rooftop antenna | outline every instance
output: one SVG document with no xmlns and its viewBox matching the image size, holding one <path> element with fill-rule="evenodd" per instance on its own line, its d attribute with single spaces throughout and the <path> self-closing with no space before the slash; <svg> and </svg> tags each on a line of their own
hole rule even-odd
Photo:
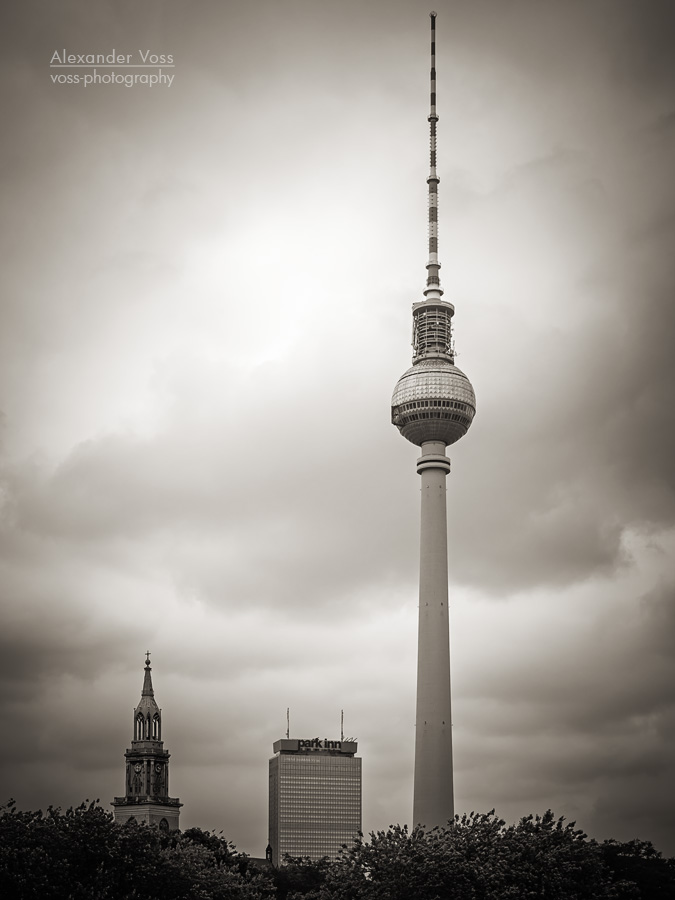
<svg viewBox="0 0 675 900">
<path fill-rule="evenodd" d="M 286 739 L 290 739 L 290 708 L 287 708 L 287 724 Z"/>
<path fill-rule="evenodd" d="M 435 29 L 436 12 L 432 10 L 430 14 L 431 22 L 431 57 L 430 80 L 430 112 L 428 119 L 430 126 L 430 172 L 427 181 L 429 188 L 429 259 L 426 267 L 428 274 L 424 295 L 429 300 L 439 300 L 443 293 L 440 284 L 440 263 L 438 259 L 438 185 L 440 181 L 436 171 L 437 158 L 436 137 L 436 127 L 438 120 L 436 109 Z"/>
<path fill-rule="evenodd" d="M 340 739 L 342 743 L 344 740 L 344 710 L 341 710 L 341 737 Z"/>
</svg>

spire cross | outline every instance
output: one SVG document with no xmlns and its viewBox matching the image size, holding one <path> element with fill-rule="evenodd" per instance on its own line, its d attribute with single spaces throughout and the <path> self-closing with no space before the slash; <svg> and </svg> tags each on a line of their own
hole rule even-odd
<svg viewBox="0 0 675 900">
<path fill-rule="evenodd" d="M 150 651 L 148 650 L 146 650 L 146 666 L 149 666 L 150 662 Z"/>
<path fill-rule="evenodd" d="M 428 272 L 426 289 L 424 293 L 427 299 L 439 299 L 443 293 L 440 284 L 438 253 L 438 185 L 440 180 L 436 171 L 437 154 L 436 147 L 436 124 L 438 120 L 436 109 L 436 79 L 435 56 L 435 26 L 436 14 L 433 10 L 430 14 L 431 24 L 431 37 L 430 100 L 430 112 L 428 119 L 430 126 L 430 172 L 427 181 L 429 188 L 429 260 L 426 268 Z"/>
</svg>

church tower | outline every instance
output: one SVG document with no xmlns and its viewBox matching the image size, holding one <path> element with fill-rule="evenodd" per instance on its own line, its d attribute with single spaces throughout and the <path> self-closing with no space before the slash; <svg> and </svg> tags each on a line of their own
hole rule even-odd
<svg viewBox="0 0 675 900">
<path fill-rule="evenodd" d="M 130 749 L 125 752 L 126 768 L 126 796 L 116 797 L 112 803 L 115 821 L 122 824 L 132 820 L 141 823 L 157 825 L 164 830 L 175 831 L 179 826 L 179 812 L 182 805 L 177 798 L 169 798 L 169 752 L 163 748 L 162 733 L 162 713 L 155 700 L 151 676 L 150 655 L 149 650 L 146 655 L 143 686 L 140 700 L 133 713 L 133 738 Z"/>
</svg>

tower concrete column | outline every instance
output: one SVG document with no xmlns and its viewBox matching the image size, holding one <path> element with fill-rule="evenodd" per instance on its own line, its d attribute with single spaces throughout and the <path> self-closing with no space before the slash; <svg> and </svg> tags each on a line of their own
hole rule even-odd
<svg viewBox="0 0 675 900">
<path fill-rule="evenodd" d="M 413 823 L 431 826 L 445 823 L 454 817 L 449 639 L 446 477 L 450 470 L 450 460 L 446 457 L 444 442 L 429 441 L 421 445 L 422 455 L 417 462 L 417 470 L 421 477 L 421 512 L 418 653 Z"/>
</svg>

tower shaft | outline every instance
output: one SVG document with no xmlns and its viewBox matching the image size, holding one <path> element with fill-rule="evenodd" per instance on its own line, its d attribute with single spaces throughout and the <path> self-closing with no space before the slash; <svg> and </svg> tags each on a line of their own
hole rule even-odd
<svg viewBox="0 0 675 900">
<path fill-rule="evenodd" d="M 421 509 L 419 613 L 413 823 L 427 826 L 444 825 L 454 817 L 449 639 L 446 480 L 450 467 L 443 442 L 428 441 L 422 444 L 422 454 L 416 465 L 421 478 Z"/>
</svg>

